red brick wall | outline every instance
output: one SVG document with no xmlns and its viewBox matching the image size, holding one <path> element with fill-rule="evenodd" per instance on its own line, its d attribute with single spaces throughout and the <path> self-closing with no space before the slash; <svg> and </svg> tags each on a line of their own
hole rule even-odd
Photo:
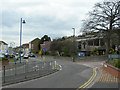
<svg viewBox="0 0 120 90">
<path fill-rule="evenodd" d="M 120 78 L 120 69 L 117 68 L 108 64 L 104 63 L 103 66 L 103 69 L 114 75 L 119 78 Z M 105 64 L 107 67 L 104 66 Z"/>
</svg>

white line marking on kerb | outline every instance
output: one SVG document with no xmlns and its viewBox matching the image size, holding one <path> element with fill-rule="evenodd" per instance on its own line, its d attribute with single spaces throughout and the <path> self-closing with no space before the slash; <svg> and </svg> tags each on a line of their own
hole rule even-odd
<svg viewBox="0 0 120 90">
<path fill-rule="evenodd" d="M 62 70 L 62 66 L 60 65 L 59 64 L 60 70 Z"/>
</svg>

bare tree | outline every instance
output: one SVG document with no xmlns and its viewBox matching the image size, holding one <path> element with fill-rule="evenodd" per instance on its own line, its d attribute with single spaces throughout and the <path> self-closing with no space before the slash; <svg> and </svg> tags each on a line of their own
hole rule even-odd
<svg viewBox="0 0 120 90">
<path fill-rule="evenodd" d="M 76 53 L 77 50 L 77 43 L 76 42 L 73 43 L 71 40 L 57 39 L 57 40 L 53 40 L 53 42 L 52 42 L 51 47 L 50 47 L 51 51 L 56 51 L 59 52 L 60 55 L 61 55 L 61 53 L 64 53 L 65 56 L 71 56 L 73 53 Z M 73 45 L 75 44 L 75 47 L 73 48 Z M 74 49 L 74 50 L 73 49 Z M 73 52 L 74 51 L 74 52 Z"/>
<path fill-rule="evenodd" d="M 97 31 L 102 31 L 106 32 L 107 42 L 107 51 L 106 49 L 107 55 L 110 48 L 110 37 L 112 33 L 110 33 L 114 30 L 119 28 L 120 24 L 120 18 L 118 16 L 120 13 L 120 1 L 118 0 L 112 0 L 114 1 L 109 1 L 95 4 L 94 9 L 91 13 L 90 11 L 89 18 L 90 19 L 85 20 L 83 23 L 83 28 L 82 28 L 85 32 L 89 32 L 99 30 Z"/>
</svg>

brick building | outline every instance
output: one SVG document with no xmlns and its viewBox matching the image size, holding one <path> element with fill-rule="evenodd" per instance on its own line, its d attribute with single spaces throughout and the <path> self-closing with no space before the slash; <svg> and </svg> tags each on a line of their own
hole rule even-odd
<svg viewBox="0 0 120 90">
<path fill-rule="evenodd" d="M 29 51 L 33 53 L 38 53 L 39 51 L 39 45 L 40 39 L 38 38 L 36 38 L 30 42 L 29 43 Z"/>
<path fill-rule="evenodd" d="M 44 43 L 42 44 L 40 44 L 41 50 L 46 49 L 44 50 L 48 51 L 50 50 L 51 42 L 51 41 L 44 41 Z"/>
</svg>

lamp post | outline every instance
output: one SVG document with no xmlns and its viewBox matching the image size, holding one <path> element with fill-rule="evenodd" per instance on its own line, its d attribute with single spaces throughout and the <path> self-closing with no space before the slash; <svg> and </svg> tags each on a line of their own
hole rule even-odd
<svg viewBox="0 0 120 90">
<path fill-rule="evenodd" d="M 26 23 L 24 19 L 23 21 L 21 17 L 20 26 L 20 55 L 19 60 L 21 65 L 21 46 L 22 34 L 22 23 L 25 24 Z"/>
<path fill-rule="evenodd" d="M 75 62 L 75 28 L 71 28 L 73 29 L 73 62 Z"/>
</svg>

